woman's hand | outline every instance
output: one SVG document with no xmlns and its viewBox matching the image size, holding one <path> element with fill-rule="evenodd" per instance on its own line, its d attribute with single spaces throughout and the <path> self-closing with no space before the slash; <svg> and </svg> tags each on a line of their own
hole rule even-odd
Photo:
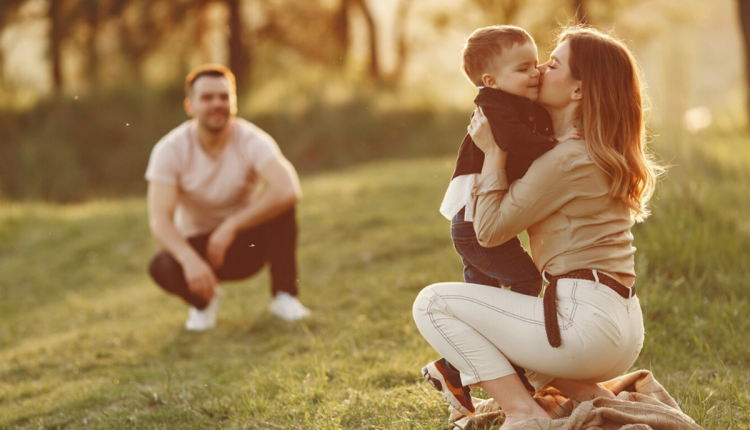
<svg viewBox="0 0 750 430">
<path fill-rule="evenodd" d="M 483 173 L 488 167 L 492 170 L 504 169 L 508 153 L 500 148 L 496 143 L 489 123 L 481 108 L 477 107 L 475 111 L 468 129 L 469 134 L 476 145 L 485 155 L 485 164 L 483 169 Z"/>
</svg>

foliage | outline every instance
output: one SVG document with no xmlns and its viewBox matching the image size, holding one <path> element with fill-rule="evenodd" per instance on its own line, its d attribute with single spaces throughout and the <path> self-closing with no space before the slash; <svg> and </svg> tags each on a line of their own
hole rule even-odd
<svg viewBox="0 0 750 430">
<path fill-rule="evenodd" d="M 301 299 L 315 311 L 311 320 L 291 325 L 273 318 L 267 310 L 268 276 L 225 285 L 227 296 L 216 330 L 195 335 L 182 330 L 186 307 L 156 289 L 144 271 L 155 245 L 149 238 L 143 199 L 100 201 L 71 205 L 5 203 L 0 212 L 0 364 L 0 428 L 35 429 L 215 428 L 234 429 L 300 428 L 305 429 L 441 429 L 448 426 L 445 402 L 419 378 L 419 367 L 436 357 L 411 320 L 411 302 L 422 287 L 438 281 L 461 280 L 461 265 L 450 245 L 447 222 L 436 212 L 454 161 L 448 157 L 379 162 L 304 178 L 305 197 L 300 206 Z M 750 330 L 747 265 L 750 203 L 745 186 L 750 178 L 750 154 L 745 135 L 705 135 L 672 146 L 659 139 L 659 152 L 675 166 L 661 185 L 653 216 L 635 228 L 639 293 L 645 316 L 646 345 L 634 368 L 649 368 L 690 416 L 707 429 L 740 429 L 750 427 L 749 344 L 745 339 Z"/>
<path fill-rule="evenodd" d="M 144 174 L 151 149 L 159 139 L 187 118 L 181 108 L 181 90 L 176 89 L 170 92 L 156 92 L 143 90 L 121 91 L 106 95 L 76 98 L 59 98 L 41 104 L 29 113 L 0 113 L 0 128 L 6 135 L 0 149 L 0 195 L 10 199 L 45 200 L 61 202 L 77 201 L 88 198 L 139 195 L 145 192 Z M 313 97 L 303 110 L 293 112 L 277 111 L 244 116 L 268 132 L 277 140 L 285 154 L 301 173 L 310 173 L 374 159 L 409 157 L 455 153 L 464 133 L 468 112 L 436 109 L 427 106 L 413 109 L 405 107 L 379 108 L 377 97 L 360 95 L 339 103 L 330 103 Z"/>
</svg>

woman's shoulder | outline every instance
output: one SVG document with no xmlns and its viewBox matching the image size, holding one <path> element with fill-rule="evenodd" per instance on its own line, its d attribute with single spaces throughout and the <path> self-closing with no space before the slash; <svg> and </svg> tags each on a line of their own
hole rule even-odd
<svg viewBox="0 0 750 430">
<path fill-rule="evenodd" d="M 563 171 L 568 171 L 575 168 L 579 168 L 589 166 L 594 164 L 587 150 L 585 140 L 569 140 L 558 144 L 553 148 L 538 158 L 537 161 L 547 167 L 553 167 Z"/>
</svg>

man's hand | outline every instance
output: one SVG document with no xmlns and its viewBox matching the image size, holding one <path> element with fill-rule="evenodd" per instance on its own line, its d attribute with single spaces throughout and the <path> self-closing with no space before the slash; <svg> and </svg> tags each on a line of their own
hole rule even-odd
<svg viewBox="0 0 750 430">
<path fill-rule="evenodd" d="M 208 301 L 213 297 L 216 288 L 218 284 L 218 280 L 211 267 L 200 257 L 196 257 L 185 262 L 182 266 L 185 277 L 189 290 L 194 294 Z"/>
<path fill-rule="evenodd" d="M 207 249 L 207 254 L 208 260 L 213 268 L 217 269 L 223 266 L 226 253 L 236 237 L 237 230 L 233 223 L 230 219 L 227 219 L 213 232 L 209 238 Z"/>
<path fill-rule="evenodd" d="M 580 138 L 580 134 L 579 130 L 575 127 L 570 127 L 562 136 L 558 136 L 557 139 L 559 144 L 560 143 L 569 140 L 579 140 Z"/>
</svg>

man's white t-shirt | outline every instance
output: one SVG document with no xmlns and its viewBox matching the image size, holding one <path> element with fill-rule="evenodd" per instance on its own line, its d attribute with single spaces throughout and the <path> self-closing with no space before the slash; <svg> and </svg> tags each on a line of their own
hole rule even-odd
<svg viewBox="0 0 750 430">
<path fill-rule="evenodd" d="M 187 121 L 173 130 L 159 141 L 152 150 L 145 178 L 149 181 L 176 185 L 178 189 L 178 201 L 175 216 L 175 226 L 182 235 L 187 237 L 210 232 L 229 216 L 247 203 L 254 190 L 258 171 L 271 160 L 284 158 L 277 144 L 272 137 L 250 122 L 239 118 L 233 118 L 227 144 L 216 158 L 209 156 L 200 145 L 197 134 L 197 124 L 195 120 Z"/>
</svg>

